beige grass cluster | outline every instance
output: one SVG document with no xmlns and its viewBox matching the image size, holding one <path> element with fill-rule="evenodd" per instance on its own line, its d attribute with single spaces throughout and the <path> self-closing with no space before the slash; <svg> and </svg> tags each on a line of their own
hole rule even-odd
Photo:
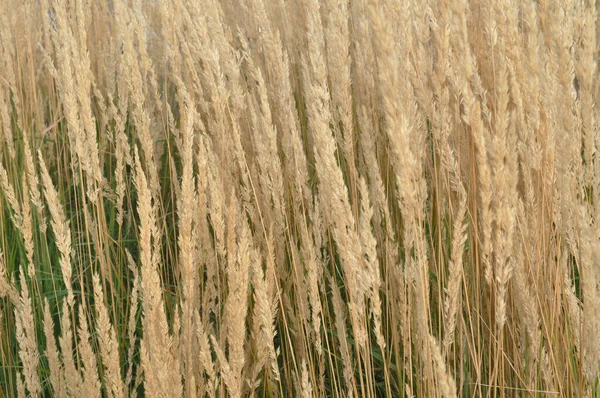
<svg viewBox="0 0 600 398">
<path fill-rule="evenodd" d="M 596 0 L 160 0 L 3 0 L 0 9 L 0 396 L 113 397 L 310 397 L 599 396 L 600 367 L 600 135 L 599 23 Z"/>
</svg>

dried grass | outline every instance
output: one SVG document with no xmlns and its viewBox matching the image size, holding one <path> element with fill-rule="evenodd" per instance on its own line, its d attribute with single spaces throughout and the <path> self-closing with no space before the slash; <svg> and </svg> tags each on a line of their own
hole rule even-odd
<svg viewBox="0 0 600 398">
<path fill-rule="evenodd" d="M 114 397 L 133 396 L 192 397 L 344 396 L 348 397 L 545 395 L 552 396 L 598 395 L 600 370 L 600 242 L 598 68 L 600 27 L 595 1 L 339 0 L 316 1 L 219 0 L 129 1 L 6 0 L 0 4 L 0 383 L 1 396 Z"/>
</svg>

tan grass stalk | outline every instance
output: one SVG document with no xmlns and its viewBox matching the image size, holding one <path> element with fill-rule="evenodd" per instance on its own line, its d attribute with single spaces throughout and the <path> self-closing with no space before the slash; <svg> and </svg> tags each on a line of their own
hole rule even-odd
<svg viewBox="0 0 600 398">
<path fill-rule="evenodd" d="M 540 337 L 540 315 L 539 310 L 535 304 L 535 299 L 527 282 L 527 274 L 524 268 L 525 264 L 521 261 L 516 264 L 515 271 L 515 277 L 511 280 L 514 286 L 514 297 L 522 322 L 525 326 L 530 343 L 530 351 L 533 358 L 533 364 L 540 364 L 542 375 L 546 390 L 551 391 L 555 390 L 553 372 L 548 359 L 548 352 Z"/>
<path fill-rule="evenodd" d="M 0 89 L 0 117 L 1 129 L 3 141 L 3 146 L 6 146 L 8 152 L 10 157 L 14 159 L 15 155 L 14 140 L 11 123 L 9 100 L 8 90 Z"/>
<path fill-rule="evenodd" d="M 425 315 L 429 312 L 427 296 L 428 292 L 427 261 L 422 222 L 424 221 L 424 204 L 426 192 L 426 183 L 422 176 L 421 151 L 420 147 L 413 150 L 411 143 L 415 127 L 410 118 L 416 114 L 414 100 L 407 100 L 411 89 L 405 75 L 400 75 L 401 72 L 407 73 L 408 64 L 401 65 L 399 60 L 408 58 L 407 48 L 403 54 L 392 46 L 393 31 L 381 8 L 375 4 L 371 8 L 374 32 L 378 45 L 377 51 L 380 57 L 378 68 L 380 81 L 388 82 L 382 88 L 386 121 L 387 125 L 386 130 L 389 141 L 391 161 L 396 175 L 396 184 L 398 188 L 399 204 L 405 223 L 405 228 L 403 242 L 408 253 L 414 249 L 414 260 L 407 258 L 407 262 L 416 279 L 415 292 L 417 296 L 415 313 L 420 337 L 424 343 L 429 332 Z M 405 32 L 403 37 L 407 47 L 410 40 L 409 33 Z"/>
<path fill-rule="evenodd" d="M 16 306 L 20 301 L 19 293 L 9 278 L 8 272 L 7 268 L 4 253 L 0 248 L 0 298 L 8 297 Z"/>
<path fill-rule="evenodd" d="M 218 165 L 217 159 L 213 151 L 214 148 L 208 140 L 203 140 L 206 149 L 203 153 L 207 156 L 208 173 L 209 211 L 211 225 L 214 230 L 215 238 L 215 250 L 222 260 L 226 257 L 225 242 L 225 224 L 223 204 L 225 200 L 221 175 Z"/>
<path fill-rule="evenodd" d="M 371 314 L 373 318 L 373 327 L 376 340 L 383 354 L 385 353 L 386 345 L 383 333 L 382 318 L 382 304 L 380 296 L 381 280 L 380 266 L 377 257 L 377 242 L 372 233 L 371 222 L 373 218 L 373 211 L 369 197 L 368 189 L 364 179 L 360 178 L 359 182 L 360 204 L 359 231 L 363 252 L 363 256 L 365 263 L 364 278 L 368 287 L 369 306 Z"/>
<path fill-rule="evenodd" d="M 231 375 L 228 387 L 232 396 L 241 396 L 243 387 L 242 372 L 245 362 L 246 320 L 248 308 L 249 271 L 250 261 L 250 232 L 242 223 L 241 215 L 234 192 L 231 192 L 228 219 L 228 241 L 236 242 L 228 245 L 228 259 L 226 271 L 227 275 L 228 292 L 225 304 L 225 320 L 227 327 L 228 364 L 230 368 Z"/>
<path fill-rule="evenodd" d="M 152 75 L 146 70 L 151 67 L 150 61 L 143 45 L 136 45 L 135 40 L 140 38 L 135 36 L 140 34 L 140 23 L 129 7 L 118 9 L 114 12 L 118 16 L 117 21 L 123 24 L 123 50 L 120 65 L 119 75 L 122 79 L 124 97 L 119 99 L 131 103 L 131 118 L 136 129 L 143 152 L 146 169 L 149 175 L 151 190 L 154 197 L 159 193 L 159 187 L 158 172 L 156 162 L 156 155 L 151 134 L 151 118 L 149 112 L 153 109 L 148 104 L 145 81 L 146 76 L 152 82 Z M 141 53 L 139 62 L 137 50 Z"/>
<path fill-rule="evenodd" d="M 436 372 L 437 378 L 437 382 L 440 387 L 440 391 L 442 396 L 448 398 L 457 396 L 456 384 L 453 378 L 449 376 L 446 367 L 441 351 L 440 347 L 438 343 L 433 336 L 429 335 L 429 343 L 432 349 L 433 360 L 435 365 Z"/>
<path fill-rule="evenodd" d="M 273 124 L 271 110 L 268 98 L 267 89 L 263 76 L 259 68 L 255 64 L 252 58 L 248 53 L 249 51 L 248 44 L 239 32 L 240 41 L 245 52 L 245 59 L 248 64 L 249 74 L 252 79 L 256 82 L 256 98 L 252 103 L 250 110 L 254 127 L 253 132 L 254 144 L 257 151 L 256 155 L 258 162 L 258 166 L 261 172 L 259 176 L 262 181 L 262 185 L 265 192 L 265 197 L 268 197 L 274 213 L 277 218 L 273 221 L 279 225 L 278 229 L 277 238 L 281 237 L 283 224 L 285 223 L 283 212 L 283 178 L 281 170 L 281 165 L 278 154 L 277 137 L 277 133 Z"/>
<path fill-rule="evenodd" d="M 295 102 L 291 78 L 289 58 L 280 36 L 268 15 L 263 0 L 255 0 L 253 6 L 256 23 L 260 28 L 262 33 L 258 38 L 264 50 L 266 74 L 270 79 L 269 92 L 273 102 L 273 119 L 280 132 L 282 148 L 285 155 L 284 160 L 285 170 L 288 178 L 294 188 L 294 202 L 298 208 L 302 204 L 310 210 L 312 202 L 312 195 L 310 191 L 307 161 L 300 135 L 301 131 L 297 113 L 295 107 Z"/>
<path fill-rule="evenodd" d="M 78 311 L 79 319 L 78 335 L 79 339 L 79 348 L 81 356 L 83 368 L 83 379 L 82 392 L 86 397 L 97 398 L 101 397 L 101 384 L 98 374 L 98 370 L 96 356 L 91 344 L 91 340 L 84 308 L 80 306 Z"/>
<path fill-rule="evenodd" d="M 569 324 L 569 329 L 572 334 L 574 344 L 578 352 L 581 352 L 581 339 L 582 317 L 582 304 L 575 291 L 575 287 L 569 274 L 570 272 L 568 265 L 568 253 L 565 249 L 561 254 L 560 259 L 560 264 L 564 269 L 564 273 L 563 282 L 564 286 L 563 293 L 565 295 L 568 308 Z"/>
<path fill-rule="evenodd" d="M 11 219 L 16 228 L 20 231 L 23 231 L 25 228 L 20 202 L 17 197 L 16 193 L 13 186 L 9 180 L 7 172 L 3 165 L 0 162 L 0 186 L 2 187 L 2 191 L 3 195 L 12 209 L 14 214 L 11 214 Z"/>
<path fill-rule="evenodd" d="M 98 333 L 98 343 L 104 370 L 104 379 L 108 395 L 117 398 L 124 397 L 125 392 L 122 380 L 118 346 L 115 331 L 110 321 L 109 314 L 104 299 L 104 294 L 101 285 L 100 278 L 97 273 L 93 273 L 93 288 L 95 301 L 95 305 Z"/>
<path fill-rule="evenodd" d="M 392 221 L 388 206 L 388 199 L 377 158 L 376 145 L 376 138 L 373 128 L 373 121 L 368 115 L 367 109 L 363 106 L 359 112 L 358 120 L 361 132 L 359 139 L 369 184 L 368 185 L 369 192 L 372 203 L 376 210 L 373 215 L 375 231 L 380 231 L 380 235 L 387 234 L 387 239 L 380 237 L 379 239 L 391 243 L 396 241 L 395 232 L 392 225 Z"/>
<path fill-rule="evenodd" d="M 262 269 L 262 260 L 259 253 L 256 249 L 252 248 L 250 257 L 251 263 L 251 278 L 253 287 L 254 305 L 253 318 L 258 327 L 257 342 L 259 360 L 265 364 L 269 363 L 271 371 L 276 381 L 280 378 L 278 363 L 278 350 L 275 349 L 274 342 L 276 334 L 275 323 L 275 319 L 277 312 L 277 303 L 270 299 L 268 292 L 267 280 Z"/>
<path fill-rule="evenodd" d="M 182 144 L 180 148 L 183 164 L 183 168 L 181 180 L 181 195 L 178 201 L 179 233 L 178 239 L 180 267 L 183 294 L 181 302 L 183 320 L 181 342 L 183 362 L 182 367 L 185 384 L 185 396 L 195 396 L 195 387 L 194 356 L 198 356 L 194 342 L 196 338 L 193 329 L 193 316 L 196 312 L 199 295 L 198 288 L 198 268 L 194 263 L 194 255 L 196 250 L 197 232 L 196 226 L 193 222 L 197 203 L 197 197 L 195 180 L 193 175 L 194 155 L 193 125 L 194 117 L 189 103 L 183 103 L 182 126 Z M 182 96 L 185 100 L 190 101 L 185 91 Z"/>
<path fill-rule="evenodd" d="M 11 159 L 14 159 L 16 154 L 10 114 L 11 114 L 11 103 L 10 105 L 11 91 L 14 95 L 15 103 L 17 113 L 21 113 L 22 109 L 16 88 L 15 66 L 13 61 L 15 57 L 15 47 L 14 26 L 11 22 L 8 14 L 3 13 L 2 17 L 0 17 L 0 39 L 4 44 L 0 52 L 0 63 L 2 67 L 3 86 L 0 90 L 0 118 L 1 130 L 8 153 Z"/>
<path fill-rule="evenodd" d="M 76 310 L 68 304 L 68 300 L 62 300 L 62 314 L 60 318 L 61 332 L 59 339 L 59 346 L 62 356 L 62 360 L 64 368 L 65 384 L 68 394 L 75 396 L 81 396 L 83 392 L 83 381 L 80 373 L 77 368 L 74 356 L 75 352 L 74 339 L 71 320 L 72 312 Z"/>
<path fill-rule="evenodd" d="M 25 174 L 22 174 L 22 181 L 23 197 L 22 204 L 22 219 L 23 223 L 21 232 L 23 236 L 27 259 L 27 269 L 29 278 L 35 278 L 35 273 L 34 254 L 35 248 L 33 239 L 34 227 L 31 211 L 29 193 L 29 189 L 26 181 Z"/>
<path fill-rule="evenodd" d="M 218 380 L 211 354 L 211 348 L 209 340 L 201 320 L 198 314 L 195 314 L 195 324 L 199 347 L 199 357 L 198 359 L 202 367 L 208 378 L 207 382 L 204 386 L 207 395 L 210 397 L 216 396 L 216 392 Z"/>
<path fill-rule="evenodd" d="M 376 67 L 376 59 L 374 55 L 374 43 L 372 39 L 371 23 L 368 10 L 369 2 L 362 0 L 351 0 L 351 19 L 350 32 L 352 40 L 355 44 L 350 47 L 351 51 L 352 66 L 351 73 L 353 95 L 355 102 L 364 106 L 370 111 L 378 114 L 380 111 L 376 103 L 378 95 L 376 85 L 377 78 Z M 359 122 L 361 117 L 359 112 Z"/>
<path fill-rule="evenodd" d="M 245 108 L 245 104 L 241 72 L 238 63 L 238 57 L 229 39 L 232 32 L 228 32 L 228 29 L 223 22 L 223 11 L 219 2 L 212 0 L 205 0 L 203 3 L 203 12 L 206 17 L 208 32 L 213 42 L 214 49 L 218 54 L 221 66 L 227 86 L 226 90 L 229 94 L 230 98 L 230 103 L 235 114 L 243 112 Z"/>
<path fill-rule="evenodd" d="M 594 380 L 600 373 L 600 318 L 596 315 L 600 309 L 600 295 L 597 285 L 594 281 L 597 281 L 600 277 L 597 263 L 600 251 L 600 246 L 597 237 L 589 223 L 589 213 L 582 209 L 579 216 L 581 220 L 581 224 L 580 259 L 584 275 L 582 279 L 582 289 L 584 305 L 582 317 L 583 325 L 583 333 L 581 337 L 582 353 L 585 374 L 588 380 Z"/>
<path fill-rule="evenodd" d="M 494 243 L 494 272 L 497 284 L 496 297 L 496 321 L 497 325 L 500 331 L 506 321 L 506 290 L 512 274 L 512 261 L 509 254 L 512 253 L 515 219 L 514 197 L 516 196 L 516 171 L 511 164 L 511 158 L 508 152 L 512 149 L 509 143 L 509 117 L 507 108 L 508 104 L 508 87 L 507 68 L 505 62 L 498 62 L 497 83 L 496 91 L 497 95 L 497 101 L 495 119 L 495 132 L 491 144 L 491 155 L 494 171 L 492 180 L 496 195 L 493 201 L 496 209 Z"/>
<path fill-rule="evenodd" d="M 136 172 L 136 185 L 139 194 L 138 205 L 138 211 L 140 222 L 141 280 L 143 299 L 143 320 L 144 335 L 141 344 L 141 363 L 144 370 L 144 388 L 147 394 L 161 394 L 167 397 L 180 397 L 183 392 L 178 368 L 174 366 L 178 362 L 172 351 L 173 341 L 167 322 L 158 267 L 160 260 L 156 249 L 157 227 L 155 220 L 155 208 L 152 202 L 152 196 L 137 152 L 135 156 Z"/>
<path fill-rule="evenodd" d="M 68 294 L 67 299 L 70 307 L 73 308 L 74 304 L 74 295 L 71 280 L 72 276 L 71 253 L 71 231 L 67 220 L 63 211 L 59 196 L 50 177 L 41 153 L 38 153 L 42 183 L 44 188 L 44 194 L 52 219 L 51 225 L 56 238 L 56 244 L 61 254 L 60 263 L 63 280 L 67 289 Z"/>
<path fill-rule="evenodd" d="M 128 324 L 127 330 L 128 332 L 129 348 L 127 352 L 126 361 L 128 367 L 124 382 L 125 389 L 126 388 L 131 385 L 133 374 L 133 359 L 136 347 L 137 340 L 136 335 L 136 321 L 139 304 L 139 299 L 140 283 L 138 270 L 134 260 L 129 251 L 126 251 L 127 260 L 129 269 L 133 272 L 133 277 Z"/>
<path fill-rule="evenodd" d="M 336 281 L 330 277 L 329 282 L 332 293 L 333 312 L 335 320 L 335 326 L 337 334 L 340 351 L 342 357 L 343 373 L 344 380 L 349 397 L 355 389 L 354 381 L 353 363 L 349 345 L 348 344 L 346 324 L 346 315 L 341 295 Z"/>
<path fill-rule="evenodd" d="M 204 289 L 202 297 L 202 313 L 204 318 L 207 319 L 210 313 L 217 313 L 216 303 L 218 297 L 216 276 L 217 272 L 216 266 L 218 257 L 217 244 L 212 242 L 212 238 L 209 232 L 209 224 L 214 223 L 216 232 L 220 231 L 219 226 L 224 228 L 223 215 L 219 210 L 220 202 L 214 202 L 213 208 L 209 207 L 210 200 L 217 200 L 214 196 L 211 199 L 211 190 L 209 183 L 209 175 L 211 168 L 208 157 L 207 150 L 206 137 L 199 136 L 198 151 L 196 156 L 198 169 L 197 182 L 198 203 L 196 215 L 200 241 L 198 256 L 205 260 L 206 274 L 204 278 Z M 209 223 L 209 213 L 211 222 Z M 216 171 L 212 169 L 213 174 Z"/>
<path fill-rule="evenodd" d="M 463 265 L 464 248 L 467 237 L 466 231 L 467 225 L 466 218 L 468 195 L 465 187 L 456 155 L 450 145 L 450 129 L 453 121 L 450 111 L 450 94 L 447 86 L 448 72 L 448 62 L 447 57 L 449 50 L 449 29 L 448 25 L 449 11 L 444 3 L 440 7 L 440 21 L 436 21 L 443 26 L 434 25 L 433 38 L 438 54 L 438 59 L 433 71 L 432 86 L 434 98 L 434 116 L 432 121 L 433 135 L 438 147 L 441 163 L 441 171 L 449 173 L 450 188 L 458 194 L 458 207 L 453 216 L 454 220 L 453 225 L 451 244 L 451 256 L 448 267 L 449 271 L 449 279 L 446 289 L 446 295 L 444 303 L 444 311 L 445 333 L 443 341 L 443 345 L 446 351 L 449 349 L 454 339 L 457 317 L 461 300 L 461 286 L 464 274 Z"/>
<path fill-rule="evenodd" d="M 82 79 L 83 68 L 77 46 L 66 11 L 67 9 L 64 0 L 53 0 L 51 8 L 55 22 L 52 31 L 52 38 L 56 52 L 56 69 L 52 64 L 48 64 L 51 73 L 55 79 L 63 107 L 68 128 L 69 138 L 71 145 L 72 157 L 76 159 L 91 180 L 100 181 L 101 178 L 97 145 L 93 118 L 84 87 L 77 81 Z M 86 72 L 85 79 L 89 77 Z M 93 193 L 88 190 L 89 195 Z"/>
<path fill-rule="evenodd" d="M 317 314 L 317 307 L 313 311 L 311 307 L 311 301 L 309 292 L 311 275 L 305 275 L 305 268 L 300 265 L 301 256 L 298 249 L 295 245 L 290 245 L 289 249 L 291 253 L 290 255 L 292 264 L 291 274 L 289 277 L 293 278 L 293 285 L 295 300 L 284 302 L 284 306 L 289 304 L 290 308 L 284 312 L 292 312 L 294 319 L 292 323 L 300 325 L 304 328 L 306 328 L 306 332 L 301 334 L 300 341 L 296 344 L 301 345 L 303 352 L 306 348 L 303 343 L 307 341 L 306 337 L 310 336 L 316 340 L 315 330 L 320 330 L 319 324 L 311 325 L 312 316 Z M 320 348 L 314 347 L 318 354 Z M 285 295 L 283 298 L 286 299 Z"/>
<path fill-rule="evenodd" d="M 38 373 L 39 355 L 35 327 L 34 311 L 30 297 L 24 272 L 20 268 L 20 280 L 21 284 L 20 301 L 20 305 L 15 308 L 16 339 L 19 345 L 19 355 L 23 364 L 23 373 L 27 390 L 30 396 L 36 397 L 41 395 L 42 389 Z"/>
<path fill-rule="evenodd" d="M 309 372 L 307 368 L 307 364 L 306 359 L 302 359 L 301 374 L 300 388 L 299 395 L 305 398 L 310 398 L 314 397 L 312 385 L 309 378 Z"/>
<path fill-rule="evenodd" d="M 24 174 L 22 176 L 23 200 L 19 202 L 13 187 L 9 182 L 7 172 L 0 163 L 0 185 L 7 200 L 12 209 L 14 214 L 11 214 L 11 218 L 16 228 L 22 234 L 26 251 L 28 276 L 33 279 L 35 275 L 35 269 L 33 261 L 34 250 L 33 233 L 33 224 L 29 199 L 29 193 Z"/>
<path fill-rule="evenodd" d="M 578 15 L 575 20 L 577 25 L 576 29 L 581 32 L 580 44 L 577 49 L 577 61 L 575 66 L 578 82 L 578 95 L 581 101 L 582 110 L 581 111 L 583 135 L 583 144 L 585 168 L 584 180 L 586 184 L 593 183 L 593 158 L 596 152 L 596 148 L 594 134 L 595 126 L 594 97 L 593 82 L 597 72 L 597 61 L 594 57 L 595 50 L 597 52 L 596 33 L 597 17 L 596 2 L 592 1 L 588 1 L 579 6 Z"/>
<path fill-rule="evenodd" d="M 42 233 L 45 233 L 45 227 L 46 223 L 45 216 L 43 211 L 45 206 L 44 205 L 39 187 L 39 182 L 37 172 L 35 167 L 34 160 L 30 147 L 29 139 L 27 134 L 24 134 L 23 152 L 25 159 L 25 168 L 31 201 L 36 208 L 40 229 Z"/>
<path fill-rule="evenodd" d="M 20 398 L 27 398 L 28 395 L 26 393 L 25 385 L 22 380 L 20 374 L 17 374 L 16 383 L 17 381 L 17 396 Z"/>
<path fill-rule="evenodd" d="M 47 357 L 49 366 L 49 378 L 53 390 L 54 396 L 66 396 L 66 384 L 64 368 L 59 357 L 59 353 L 54 334 L 54 324 L 50 312 L 50 308 L 47 298 L 44 302 L 44 329 L 46 340 L 46 347 L 45 356 Z"/>
<path fill-rule="evenodd" d="M 461 288 L 464 271 L 463 270 L 463 261 L 464 247 L 467 237 L 466 231 L 467 225 L 465 221 L 465 217 L 467 202 L 467 195 L 462 184 L 454 188 L 458 190 L 459 202 L 453 225 L 451 253 L 451 258 L 448 266 L 449 270 L 449 280 L 446 289 L 446 296 L 444 304 L 444 310 L 445 332 L 443 344 L 446 349 L 450 347 L 454 339 L 458 312 L 461 299 Z"/>
<path fill-rule="evenodd" d="M 220 371 L 224 383 L 228 390 L 228 396 L 232 398 L 241 398 L 241 385 L 239 385 L 239 380 L 233 372 L 225 355 L 225 353 L 217 341 L 214 335 L 210 334 L 210 339 L 213 349 L 215 352 L 217 359 L 219 363 Z"/>
<path fill-rule="evenodd" d="M 102 180 L 102 170 L 99 151 L 99 142 L 103 137 L 97 137 L 96 131 L 96 118 L 94 117 L 91 100 L 92 96 L 92 88 L 95 84 L 95 76 L 91 73 L 89 53 L 87 47 L 87 36 L 85 24 L 84 8 L 81 3 L 75 3 L 75 14 L 76 28 L 71 37 L 71 45 L 72 57 L 75 74 L 76 87 L 75 91 L 79 105 L 78 116 L 80 118 L 85 148 L 85 162 L 89 163 L 89 176 L 87 181 L 87 193 L 93 203 L 99 192 L 97 186 Z M 99 98 L 100 107 L 102 107 L 103 99 Z M 95 90 L 94 95 L 99 96 L 99 91 Z"/>
<path fill-rule="evenodd" d="M 310 306 L 312 328 L 316 344 L 315 345 L 318 354 L 321 355 L 321 350 L 322 306 L 319 291 L 319 286 L 322 279 L 321 272 L 319 268 L 319 262 L 315 253 L 316 249 L 304 222 L 300 222 L 299 229 L 300 227 L 302 242 L 301 240 L 303 262 L 307 272 L 306 281 L 306 289 Z"/>
<path fill-rule="evenodd" d="M 479 203 L 477 208 L 481 234 L 482 261 L 484 266 L 484 275 L 486 282 L 491 283 L 493 274 L 492 269 L 492 226 L 494 221 L 491 206 L 492 191 L 491 184 L 491 174 L 488 156 L 488 139 L 484 122 L 485 110 L 471 86 L 471 81 L 477 79 L 476 71 L 475 58 L 469 42 L 468 18 L 470 14 L 467 1 L 461 0 L 450 2 L 451 27 L 450 34 L 450 44 L 461 67 L 452 70 L 456 80 L 455 89 L 463 98 L 463 113 L 461 117 L 464 123 L 469 125 L 475 148 L 476 162 L 477 167 Z"/>
<path fill-rule="evenodd" d="M 348 184 L 352 199 L 357 201 L 356 192 L 356 186 L 358 182 L 358 177 L 355 160 L 354 141 L 354 122 L 352 114 L 351 77 L 349 19 L 348 0 L 330 0 L 325 3 L 326 22 L 325 26 L 326 50 L 326 59 L 332 98 L 332 112 L 333 120 L 336 124 L 335 131 L 339 134 L 337 144 L 345 157 L 345 164 L 348 174 Z M 355 202 L 356 208 L 359 203 Z M 341 134 L 338 133 L 341 127 Z"/>
<path fill-rule="evenodd" d="M 335 159 L 335 142 L 328 127 L 332 118 L 330 108 L 329 94 L 326 83 L 327 79 L 324 56 L 324 41 L 319 6 L 316 1 L 310 0 L 306 2 L 307 23 L 308 57 L 305 61 L 305 70 L 310 80 L 307 84 L 308 112 L 310 119 L 309 126 L 314 140 L 315 160 L 319 182 L 319 198 L 328 224 L 332 226 L 333 236 L 339 251 L 349 296 L 350 319 L 354 336 L 359 347 L 364 348 L 366 344 L 366 338 L 364 294 L 367 287 L 359 282 L 358 276 L 361 272 L 361 265 L 359 261 L 361 254 L 360 240 L 356 232 L 355 225 L 342 172 Z"/>
<path fill-rule="evenodd" d="M 114 133 L 116 162 L 115 169 L 115 192 L 117 196 L 116 200 L 117 218 L 117 223 L 122 226 L 123 222 L 124 211 L 123 204 L 126 192 L 126 188 L 124 174 L 126 165 L 132 165 L 131 154 L 127 136 L 125 133 L 125 115 L 119 114 L 112 101 L 112 99 L 109 95 L 109 109 L 115 121 L 115 129 Z"/>
</svg>

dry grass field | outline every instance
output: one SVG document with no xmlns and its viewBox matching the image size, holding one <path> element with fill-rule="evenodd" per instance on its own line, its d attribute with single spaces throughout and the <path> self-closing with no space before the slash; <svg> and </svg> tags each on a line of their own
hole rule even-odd
<svg viewBox="0 0 600 398">
<path fill-rule="evenodd" d="M 600 29 L 596 0 L 1 0 L 0 5 L 0 396 L 13 397 L 456 397 L 600 397 L 600 76 L 598 69 Z"/>
</svg>

